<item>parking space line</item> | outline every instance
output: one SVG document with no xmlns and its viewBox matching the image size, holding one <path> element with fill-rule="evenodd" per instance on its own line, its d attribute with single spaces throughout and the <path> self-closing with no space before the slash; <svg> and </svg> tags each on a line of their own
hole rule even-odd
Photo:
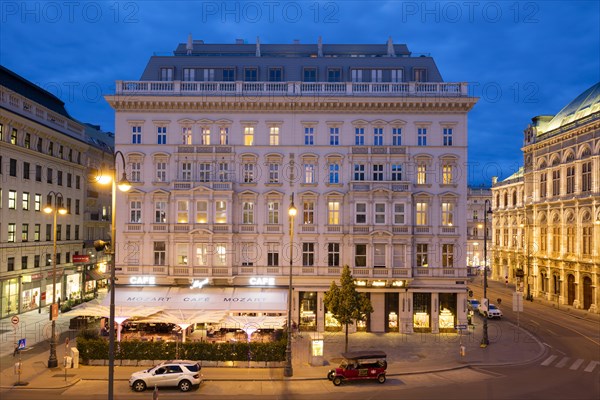
<svg viewBox="0 0 600 400">
<path fill-rule="evenodd" d="M 547 366 L 551 364 L 557 357 L 556 355 L 550 355 L 545 361 L 540 364 L 543 366 Z"/>
<path fill-rule="evenodd" d="M 571 366 L 569 369 L 572 370 L 577 370 L 581 365 L 584 361 L 584 359 L 577 359 Z"/>
</svg>

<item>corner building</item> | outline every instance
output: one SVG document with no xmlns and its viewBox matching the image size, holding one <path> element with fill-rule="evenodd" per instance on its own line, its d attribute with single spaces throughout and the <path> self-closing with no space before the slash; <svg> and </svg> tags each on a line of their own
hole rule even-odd
<svg viewBox="0 0 600 400">
<path fill-rule="evenodd" d="M 557 304 L 597 313 L 599 301 L 598 287 L 600 280 L 600 82 L 579 95 L 555 115 L 536 116 L 525 130 L 523 152 L 524 166 L 512 175 L 501 182 L 494 180 L 492 189 L 493 201 L 493 277 L 512 283 L 527 297 L 543 299 Z"/>
<path fill-rule="evenodd" d="M 168 56 L 152 56 L 139 81 L 116 81 L 116 93 L 106 98 L 116 112 L 116 148 L 125 154 L 127 174 L 134 189 L 117 197 L 117 275 L 121 286 L 116 293 L 124 301 L 146 293 L 184 292 L 181 305 L 195 293 L 232 290 L 251 300 L 256 293 L 280 293 L 281 305 L 269 310 L 252 304 L 237 308 L 230 304 L 227 312 L 286 315 L 290 252 L 290 218 L 288 214 L 292 194 L 298 212 L 293 221 L 293 286 L 292 315 L 302 331 L 325 331 L 339 328 L 324 306 L 323 297 L 333 280 L 339 281 L 342 265 L 349 265 L 360 290 L 369 294 L 375 311 L 356 328 L 373 332 L 439 332 L 466 323 L 467 115 L 477 100 L 468 96 L 466 83 L 445 83 L 432 57 L 411 55 L 406 45 L 384 44 L 270 44 L 208 44 L 190 39 Z"/>
</svg>

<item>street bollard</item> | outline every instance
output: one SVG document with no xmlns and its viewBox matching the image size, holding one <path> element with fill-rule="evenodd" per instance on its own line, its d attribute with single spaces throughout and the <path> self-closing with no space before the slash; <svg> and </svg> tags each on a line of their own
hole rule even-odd
<svg viewBox="0 0 600 400">
<path fill-rule="evenodd" d="M 463 357 L 466 355 L 466 347 L 463 345 L 461 345 L 460 348 L 460 356 Z"/>
<path fill-rule="evenodd" d="M 153 393 L 153 400 L 158 400 L 159 398 L 158 389 L 156 385 L 155 386 Z"/>
</svg>

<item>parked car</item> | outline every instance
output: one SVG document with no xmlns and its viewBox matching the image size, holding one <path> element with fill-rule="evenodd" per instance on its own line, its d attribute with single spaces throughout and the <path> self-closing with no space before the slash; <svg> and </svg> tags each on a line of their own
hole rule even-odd
<svg viewBox="0 0 600 400">
<path fill-rule="evenodd" d="M 467 306 L 469 311 L 473 311 L 476 312 L 479 310 L 480 302 L 479 300 L 475 299 L 469 299 L 468 302 Z"/>
<path fill-rule="evenodd" d="M 328 379 L 332 381 L 335 386 L 339 386 L 343 381 L 362 380 L 376 379 L 380 383 L 386 382 L 386 371 L 387 367 L 386 354 L 381 351 L 359 351 L 353 352 L 342 353 L 343 359 L 339 367 L 329 371 L 327 375 Z"/>
<path fill-rule="evenodd" d="M 480 315 L 481 315 L 490 319 L 495 318 L 496 318 L 500 319 L 503 315 L 500 309 L 498 308 L 493 304 L 489 304 L 488 310 L 483 310 L 481 307 L 479 310 Z"/>
<path fill-rule="evenodd" d="M 156 366 L 146 370 L 134 372 L 129 379 L 129 386 L 135 391 L 140 392 L 144 391 L 147 387 L 153 388 L 154 386 L 161 387 L 178 387 L 183 393 L 191 390 L 193 386 L 198 386 L 202 381 L 202 377 L 200 373 L 201 367 L 197 362 L 184 360 L 173 360 L 164 362 Z"/>
</svg>

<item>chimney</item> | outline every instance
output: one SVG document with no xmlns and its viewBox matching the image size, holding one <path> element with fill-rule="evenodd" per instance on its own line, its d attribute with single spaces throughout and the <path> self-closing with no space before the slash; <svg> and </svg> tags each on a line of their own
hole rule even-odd
<svg viewBox="0 0 600 400">
<path fill-rule="evenodd" d="M 387 42 L 387 56 L 390 57 L 395 57 L 395 50 L 393 45 L 392 38 L 390 35 Z"/>
<path fill-rule="evenodd" d="M 260 40 L 258 36 L 257 35 L 256 42 L 256 57 L 261 57 Z"/>
<path fill-rule="evenodd" d="M 244 44 L 244 39 L 239 39 L 239 38 L 235 40 L 235 44 Z"/>
<path fill-rule="evenodd" d="M 322 37 L 320 35 L 318 38 L 318 57 L 323 57 Z"/>
<path fill-rule="evenodd" d="M 187 53 L 187 55 L 191 55 L 192 54 L 193 46 L 192 34 L 190 33 L 188 36 L 186 47 Z"/>
</svg>

